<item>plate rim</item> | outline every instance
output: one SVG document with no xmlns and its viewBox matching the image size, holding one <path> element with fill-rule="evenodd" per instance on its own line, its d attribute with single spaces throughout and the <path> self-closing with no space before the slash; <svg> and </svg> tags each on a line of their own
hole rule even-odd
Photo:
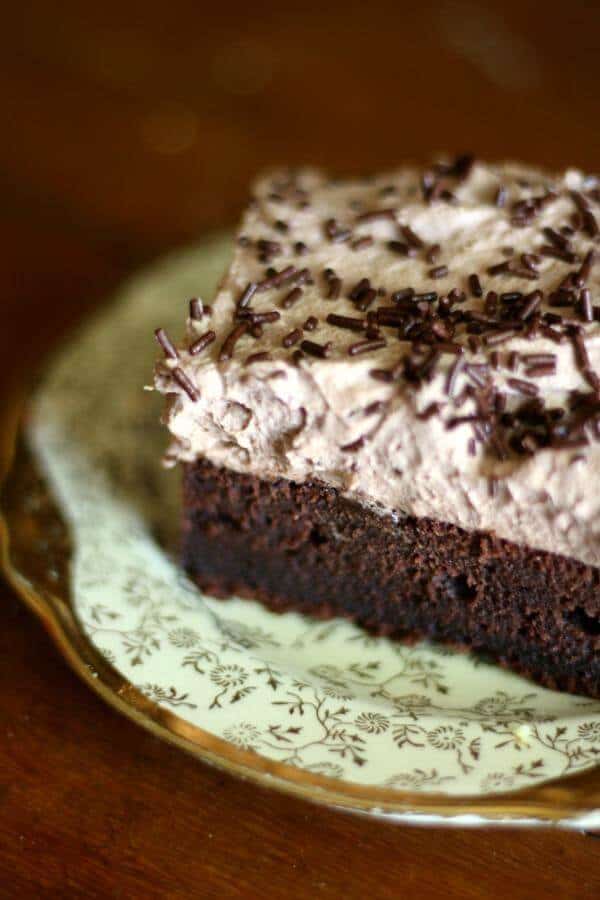
<svg viewBox="0 0 600 900">
<path fill-rule="evenodd" d="M 583 829 L 600 811 L 600 766 L 546 781 L 542 784 L 487 796 L 422 793 L 356 784 L 305 771 L 238 747 L 185 720 L 146 697 L 111 665 L 94 646 L 80 627 L 69 598 L 40 587 L 28 570 L 13 563 L 11 548 L 15 542 L 12 524 L 18 512 L 7 507 L 4 488 L 16 468 L 16 462 L 25 452 L 27 441 L 24 425 L 34 387 L 43 379 L 36 377 L 26 390 L 21 384 L 8 399 L 8 410 L 0 416 L 0 572 L 24 603 L 40 620 L 60 653 L 80 679 L 111 707 L 160 739 L 176 746 L 199 760 L 235 777 L 325 806 L 375 816 L 396 823 L 456 825 L 549 825 Z M 599 828 L 595 819 L 592 827 Z"/>
</svg>

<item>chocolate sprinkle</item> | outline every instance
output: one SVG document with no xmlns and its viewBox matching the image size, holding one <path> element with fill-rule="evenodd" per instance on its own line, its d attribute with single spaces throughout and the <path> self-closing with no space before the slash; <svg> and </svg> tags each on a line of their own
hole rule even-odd
<svg viewBox="0 0 600 900">
<path fill-rule="evenodd" d="M 356 307 L 361 311 L 366 311 L 371 304 L 373 303 L 377 296 L 377 292 L 372 288 L 367 288 L 360 293 L 355 302 Z"/>
<path fill-rule="evenodd" d="M 237 303 L 238 309 L 244 308 L 248 306 L 257 289 L 257 284 L 254 282 L 249 282 L 244 290 Z"/>
<path fill-rule="evenodd" d="M 326 322 L 332 325 L 342 328 L 354 331 L 360 331 L 364 330 L 366 323 L 364 319 L 345 316 L 332 313 L 326 317 Z"/>
<path fill-rule="evenodd" d="M 214 331 L 210 330 L 197 339 L 195 342 L 190 345 L 189 350 L 190 355 L 194 356 L 198 355 L 215 340 L 216 336 Z"/>
<path fill-rule="evenodd" d="M 446 277 L 448 274 L 448 268 L 445 264 L 431 269 L 428 273 L 429 277 L 436 279 Z"/>
<path fill-rule="evenodd" d="M 299 287 L 295 287 L 286 295 L 282 301 L 282 307 L 286 309 L 290 308 L 292 306 L 302 297 L 303 293 L 302 289 Z"/>
<path fill-rule="evenodd" d="M 171 371 L 172 378 L 184 391 L 193 402 L 195 402 L 199 399 L 200 395 L 193 383 L 184 371 L 181 368 L 177 367 Z"/>
<path fill-rule="evenodd" d="M 371 222 L 382 219 L 387 219 L 395 222 L 396 211 L 392 208 L 387 208 L 385 209 L 367 211 L 358 216 L 356 220 L 359 223 Z"/>
<path fill-rule="evenodd" d="M 202 300 L 198 297 L 194 297 L 189 300 L 189 318 L 195 321 L 201 320 L 204 314 L 204 305 Z"/>
<path fill-rule="evenodd" d="M 271 275 L 256 284 L 256 291 L 261 292 L 273 288 L 282 286 L 292 280 L 304 280 L 308 274 L 308 270 L 304 269 L 299 272 L 295 266 L 291 265 L 286 267 L 282 270 Z"/>
<path fill-rule="evenodd" d="M 595 261 L 595 255 L 593 250 L 589 250 L 584 259 L 578 273 L 579 286 L 583 286 L 588 280 Z"/>
<path fill-rule="evenodd" d="M 156 340 L 161 347 L 166 358 L 175 360 L 179 358 L 178 352 L 163 328 L 157 328 L 154 333 Z"/>
<path fill-rule="evenodd" d="M 289 348 L 302 339 L 302 332 L 299 328 L 295 328 L 283 338 L 282 343 L 285 348 Z"/>
<path fill-rule="evenodd" d="M 394 292 L 391 296 L 392 301 L 396 303 L 400 303 L 407 300 L 413 300 L 415 293 L 414 288 L 410 287 Z"/>
<path fill-rule="evenodd" d="M 332 218 L 327 220 L 324 227 L 326 237 L 333 243 L 338 243 L 348 241 L 352 233 L 350 229 L 339 226 L 336 219 Z"/>
<path fill-rule="evenodd" d="M 439 414 L 442 408 L 442 404 L 439 402 L 432 402 L 423 410 L 417 414 L 417 419 L 424 421 L 426 421 L 435 416 Z"/>
<path fill-rule="evenodd" d="M 231 331 L 225 340 L 221 348 L 218 359 L 220 362 L 230 359 L 232 356 L 236 345 L 240 338 L 246 333 L 249 328 L 249 322 L 243 321 Z"/>
<path fill-rule="evenodd" d="M 332 346 L 330 342 L 323 345 L 304 339 L 300 345 L 302 350 L 309 355 L 322 359 L 327 357 L 330 353 Z"/>
<path fill-rule="evenodd" d="M 410 246 L 418 250 L 424 248 L 424 243 L 412 229 L 407 225 L 400 225 L 399 230 L 402 235 Z"/>
<path fill-rule="evenodd" d="M 251 365 L 258 362 L 271 361 L 272 359 L 271 355 L 266 351 L 261 351 L 248 356 L 245 361 L 245 365 Z"/>
<path fill-rule="evenodd" d="M 339 298 L 341 292 L 342 284 L 341 279 L 337 277 L 334 277 L 330 279 L 327 295 L 327 299 L 331 300 L 335 300 Z"/>
<path fill-rule="evenodd" d="M 528 377 L 541 377 L 556 374 L 556 362 L 547 362 L 528 366 L 525 370 L 525 375 Z"/>
<path fill-rule="evenodd" d="M 352 356 L 380 349 L 387 345 L 386 339 L 380 338 L 380 339 L 366 340 L 354 343 L 348 349 L 348 354 Z"/>
<path fill-rule="evenodd" d="M 389 250 L 400 255 L 407 256 L 412 256 L 416 255 L 416 249 L 407 243 L 396 240 L 389 240 L 386 245 Z"/>
<path fill-rule="evenodd" d="M 536 396 L 539 392 L 539 387 L 533 383 L 517 378 L 511 378 L 513 377 L 507 379 L 507 385 L 511 387 L 516 391 L 521 394 L 529 396 Z"/>
<path fill-rule="evenodd" d="M 483 295 L 483 289 L 481 283 L 477 274 L 473 272 L 469 277 L 468 281 L 470 293 L 476 298 L 481 298 Z"/>
<path fill-rule="evenodd" d="M 581 292 L 581 296 L 580 300 L 581 304 L 581 309 L 583 320 L 589 323 L 593 321 L 594 317 L 591 300 L 591 293 L 588 288 L 584 288 Z"/>
<path fill-rule="evenodd" d="M 535 291 L 525 297 L 525 304 L 520 312 L 520 318 L 524 320 L 528 319 L 538 308 L 542 300 L 543 296 L 541 291 Z"/>
<path fill-rule="evenodd" d="M 356 440 L 340 447 L 341 452 L 357 452 L 364 447 L 365 443 L 365 438 L 362 436 Z"/>
</svg>

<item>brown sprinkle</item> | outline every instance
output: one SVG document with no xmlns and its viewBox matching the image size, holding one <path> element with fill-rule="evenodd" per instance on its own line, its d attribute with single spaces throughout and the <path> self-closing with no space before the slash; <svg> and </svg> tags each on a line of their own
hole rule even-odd
<svg viewBox="0 0 600 900">
<path fill-rule="evenodd" d="M 550 227 L 546 227 L 542 229 L 545 236 L 556 248 L 562 251 L 570 250 L 569 241 L 567 238 Z"/>
<path fill-rule="evenodd" d="M 407 225 L 400 225 L 399 228 L 400 232 L 405 239 L 408 244 L 416 249 L 421 249 L 424 247 L 424 243 L 412 229 Z"/>
<path fill-rule="evenodd" d="M 591 368 L 589 358 L 582 333 L 577 331 L 572 337 L 573 344 L 576 361 L 578 366 L 582 372 Z"/>
<path fill-rule="evenodd" d="M 447 430 L 452 430 L 462 425 L 478 423 L 485 421 L 485 417 L 478 413 L 473 414 L 453 417 L 447 420 L 446 424 Z"/>
<path fill-rule="evenodd" d="M 391 296 L 391 300 L 396 303 L 403 303 L 401 302 L 412 300 L 415 294 L 413 287 L 409 287 L 395 292 Z"/>
<path fill-rule="evenodd" d="M 204 307 L 203 301 L 199 297 L 194 297 L 189 300 L 189 318 L 193 320 L 197 321 L 201 320 L 205 312 Z"/>
<path fill-rule="evenodd" d="M 591 300 L 591 293 L 588 288 L 584 288 L 581 292 L 581 297 L 580 297 L 582 317 L 588 323 L 594 321 L 594 315 Z"/>
<path fill-rule="evenodd" d="M 287 309 L 294 305 L 302 296 L 304 291 L 299 287 L 294 287 L 284 298 L 282 301 L 282 307 Z"/>
<path fill-rule="evenodd" d="M 488 274 L 493 276 L 495 275 L 508 273 L 510 270 L 510 260 L 506 260 L 502 262 L 488 267 L 487 272 Z"/>
<path fill-rule="evenodd" d="M 245 365 L 251 365 L 255 363 L 266 361 L 270 361 L 272 358 L 270 354 L 266 351 L 263 351 L 252 354 L 247 357 L 245 361 Z"/>
<path fill-rule="evenodd" d="M 516 371 L 519 363 L 519 355 L 517 351 L 513 351 L 509 353 L 507 361 L 507 367 L 512 371 Z"/>
<path fill-rule="evenodd" d="M 593 250 L 589 250 L 584 259 L 578 273 L 578 277 L 582 286 L 586 283 L 590 275 L 592 267 L 595 261 L 595 255 Z"/>
<path fill-rule="evenodd" d="M 459 357 L 451 366 L 446 379 L 446 383 L 445 390 L 448 397 L 452 396 L 459 376 L 464 366 L 463 358 Z"/>
<path fill-rule="evenodd" d="M 522 354 L 521 358 L 525 365 L 547 364 L 556 364 L 556 358 L 555 354 L 547 353 L 534 353 L 532 354 Z"/>
<path fill-rule="evenodd" d="M 433 268 L 429 270 L 428 274 L 431 278 L 435 279 L 442 278 L 447 276 L 449 271 L 448 266 L 442 265 Z"/>
<path fill-rule="evenodd" d="M 538 377 L 552 375 L 556 374 L 556 362 L 548 362 L 546 363 L 540 363 L 526 367 L 524 374 L 528 377 Z"/>
<path fill-rule="evenodd" d="M 163 350 L 165 357 L 174 360 L 179 358 L 178 352 L 163 328 L 157 328 L 154 333 L 156 340 Z"/>
<path fill-rule="evenodd" d="M 534 254 L 526 253 L 522 253 L 520 258 L 522 263 L 524 267 L 537 275 L 537 268 L 539 264 L 540 260 L 538 256 Z"/>
<path fill-rule="evenodd" d="M 361 341 L 353 344 L 348 348 L 348 354 L 352 356 L 377 350 L 387 346 L 387 342 L 383 337 L 378 339 Z"/>
<path fill-rule="evenodd" d="M 388 407 L 388 403 L 385 401 L 373 401 L 364 408 L 363 413 L 366 416 L 370 416 L 379 413 L 384 412 Z"/>
<path fill-rule="evenodd" d="M 344 242 L 350 239 L 352 233 L 350 229 L 339 226 L 337 222 L 334 218 L 332 218 L 326 221 L 324 228 L 326 236 L 331 242 L 336 243 Z"/>
<path fill-rule="evenodd" d="M 386 383 L 390 383 L 395 380 L 394 375 L 390 370 L 382 369 L 372 369 L 369 373 L 370 377 L 376 380 Z"/>
<path fill-rule="evenodd" d="M 360 331 L 364 330 L 366 323 L 364 319 L 360 318 L 350 317 L 331 313 L 327 316 L 326 321 L 329 324 L 342 328 L 354 331 Z"/>
<path fill-rule="evenodd" d="M 292 346 L 302 339 L 302 332 L 299 328 L 295 328 L 283 338 L 282 344 L 286 349 Z"/>
<path fill-rule="evenodd" d="M 387 242 L 387 248 L 391 251 L 400 255 L 407 256 L 412 256 L 416 255 L 416 249 L 407 243 L 402 242 L 397 240 L 391 240 Z"/>
<path fill-rule="evenodd" d="M 222 346 L 218 357 L 219 361 L 224 361 L 230 359 L 232 356 L 236 345 L 240 338 L 246 333 L 249 328 L 249 322 L 243 321 L 231 331 L 225 340 Z"/>
<path fill-rule="evenodd" d="M 382 219 L 395 220 L 396 211 L 392 208 L 386 208 L 384 209 L 367 211 L 358 216 L 356 220 L 359 223 L 371 222 Z"/>
<path fill-rule="evenodd" d="M 439 414 L 442 408 L 442 404 L 438 402 L 431 402 L 425 409 L 418 413 L 417 412 L 417 417 L 419 420 L 426 421 L 434 416 Z"/>
<path fill-rule="evenodd" d="M 196 402 L 198 400 L 200 395 L 196 388 L 188 376 L 180 367 L 177 367 L 172 370 L 171 374 L 173 379 L 186 393 L 192 402 Z"/>
<path fill-rule="evenodd" d="M 204 349 L 214 342 L 216 336 L 213 330 L 208 331 L 191 344 L 189 348 L 189 353 L 193 356 L 199 355 Z"/>
<path fill-rule="evenodd" d="M 282 286 L 289 281 L 308 273 L 308 270 L 302 269 L 300 273 L 295 266 L 291 265 L 286 267 L 281 271 L 269 276 L 256 284 L 255 291 L 260 292 L 273 288 Z"/>
<path fill-rule="evenodd" d="M 248 306 L 257 289 L 257 285 L 254 281 L 247 284 L 247 285 L 239 299 L 237 305 L 238 309 L 244 308 Z"/>
<path fill-rule="evenodd" d="M 327 299 L 334 300 L 339 298 L 341 292 L 342 284 L 342 280 L 338 277 L 333 277 L 329 282 L 329 286 L 327 294 Z"/>
<path fill-rule="evenodd" d="M 493 347 L 505 342 L 515 336 L 517 333 L 516 329 L 512 327 L 502 329 L 498 330 L 492 334 L 484 336 L 483 340 L 486 345 Z"/>
<path fill-rule="evenodd" d="M 546 245 L 546 244 L 539 247 L 539 253 L 543 256 L 558 259 L 568 263 L 573 263 L 577 260 L 575 254 L 569 250 L 564 250 L 552 245 Z"/>
<path fill-rule="evenodd" d="M 539 392 L 539 387 L 533 383 L 517 378 L 511 378 L 513 377 L 507 379 L 507 385 L 511 387 L 518 393 L 528 396 L 536 396 Z"/>
<path fill-rule="evenodd" d="M 302 350 L 309 355 L 319 358 L 326 358 L 329 356 L 332 346 L 331 341 L 323 345 L 306 339 L 300 345 Z"/>
<path fill-rule="evenodd" d="M 377 291 L 372 288 L 368 288 L 362 291 L 355 302 L 357 308 L 361 311 L 365 312 L 372 303 L 373 303 L 377 296 Z"/>
<path fill-rule="evenodd" d="M 365 443 L 365 438 L 362 436 L 356 440 L 340 447 L 342 452 L 357 452 L 364 447 Z"/>
<path fill-rule="evenodd" d="M 585 210 L 582 214 L 584 231 L 591 237 L 596 237 L 599 232 L 599 227 L 596 219 L 591 210 Z"/>
<path fill-rule="evenodd" d="M 303 330 L 311 332 L 315 330 L 318 324 L 318 319 L 313 316 L 309 316 L 306 320 L 303 325 Z"/>
<path fill-rule="evenodd" d="M 483 289 L 479 278 L 477 274 L 473 272 L 468 279 L 469 289 L 472 295 L 477 298 L 481 298 L 483 295 Z"/>
<path fill-rule="evenodd" d="M 525 297 L 525 304 L 520 313 L 520 318 L 524 320 L 528 319 L 538 308 L 540 305 L 543 297 L 542 292 L 538 290 L 533 292 Z"/>
</svg>

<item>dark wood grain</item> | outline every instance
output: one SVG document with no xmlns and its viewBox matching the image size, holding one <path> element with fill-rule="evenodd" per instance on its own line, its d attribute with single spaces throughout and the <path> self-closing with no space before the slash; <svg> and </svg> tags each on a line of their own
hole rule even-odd
<svg viewBox="0 0 600 900">
<path fill-rule="evenodd" d="M 163 250 L 235 219 L 245 197 L 248 180 L 259 167 L 279 162 L 307 162 L 353 173 L 383 167 L 438 150 L 467 148 L 487 157 L 518 157 L 553 167 L 574 164 L 589 170 L 598 168 L 600 14 L 596 4 L 573 2 L 559 13 L 532 0 L 473 4 L 469 2 L 369 3 L 206 4 L 181 0 L 168 3 L 53 3 L 34 0 L 3 15 L 3 76 L 0 91 L 4 128 L 0 148 L 0 258 L 2 382 L 6 392 L 130 271 Z M 597 897 L 600 890 L 600 841 L 582 835 L 552 831 L 402 829 L 320 809 L 233 780 L 199 764 L 126 722 L 92 696 L 66 667 L 39 626 L 5 586 L 0 586 L 0 895 L 8 897 L 420 897 Z"/>
</svg>

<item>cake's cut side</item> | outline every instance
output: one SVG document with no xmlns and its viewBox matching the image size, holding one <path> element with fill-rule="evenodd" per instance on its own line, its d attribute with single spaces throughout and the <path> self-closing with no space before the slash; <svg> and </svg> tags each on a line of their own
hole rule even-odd
<svg viewBox="0 0 600 900">
<path fill-rule="evenodd" d="M 490 654 L 497 661 L 550 687 L 600 697 L 600 570 L 563 556 L 516 545 L 487 533 L 472 531 L 426 518 L 382 516 L 342 496 L 336 489 L 314 482 L 269 481 L 214 466 L 203 460 L 185 465 L 183 555 L 186 570 L 202 589 L 219 596 L 239 595 L 255 598 L 277 611 L 293 610 L 320 617 L 346 616 L 374 633 L 405 639 L 428 638 Z"/>
</svg>

